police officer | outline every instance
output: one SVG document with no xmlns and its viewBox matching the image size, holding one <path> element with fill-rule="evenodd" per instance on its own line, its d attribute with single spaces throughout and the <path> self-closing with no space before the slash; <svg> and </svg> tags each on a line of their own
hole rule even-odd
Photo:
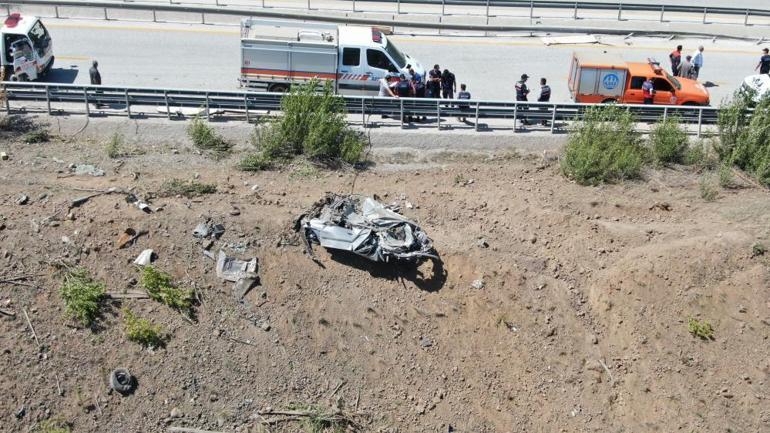
<svg viewBox="0 0 770 433">
<path fill-rule="evenodd" d="M 98 62 L 95 60 L 92 61 L 92 66 L 89 70 L 90 83 L 93 85 L 98 86 L 102 84 L 101 77 L 100 73 L 98 69 Z M 94 103 L 94 108 L 101 108 L 102 104 L 98 103 Z M 98 94 L 103 93 L 97 89 L 96 93 Z"/>
<path fill-rule="evenodd" d="M 427 85 L 428 95 L 429 98 L 440 98 L 441 82 L 441 77 L 442 75 L 439 64 L 435 64 L 433 69 L 429 71 L 428 76 L 428 81 Z"/>
<path fill-rule="evenodd" d="M 521 101 L 525 102 L 528 101 L 527 97 L 530 92 L 526 84 L 527 79 L 529 78 L 527 74 L 522 74 L 520 80 L 516 82 L 515 88 L 516 92 L 516 101 Z M 522 117 L 522 125 L 529 125 L 528 117 Z M 527 110 L 527 107 L 521 107 L 520 110 Z"/>
<path fill-rule="evenodd" d="M 546 78 L 540 78 L 540 94 L 537 101 L 540 102 L 549 102 L 551 95 L 551 89 L 547 82 Z M 544 119 L 540 122 L 544 126 L 548 126 L 548 121 Z M 545 110 L 544 106 L 541 110 Z"/>
</svg>

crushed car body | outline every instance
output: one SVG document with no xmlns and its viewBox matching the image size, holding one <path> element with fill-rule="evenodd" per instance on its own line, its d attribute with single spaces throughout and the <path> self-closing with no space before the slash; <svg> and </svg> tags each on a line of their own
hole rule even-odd
<svg viewBox="0 0 770 433">
<path fill-rule="evenodd" d="M 311 243 L 316 243 L 328 249 L 348 251 L 378 262 L 388 262 L 392 260 L 419 261 L 429 258 L 437 259 L 438 257 L 432 245 L 432 241 L 418 225 L 397 212 L 398 208 L 394 206 L 386 206 L 372 198 L 358 195 L 342 195 L 327 193 L 325 197 L 314 205 L 307 213 L 301 216 L 296 227 L 304 236 L 308 252 L 312 255 Z"/>
</svg>

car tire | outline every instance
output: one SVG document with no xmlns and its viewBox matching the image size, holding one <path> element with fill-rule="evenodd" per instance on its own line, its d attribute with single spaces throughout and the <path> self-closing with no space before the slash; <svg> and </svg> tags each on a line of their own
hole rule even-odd
<svg viewBox="0 0 770 433">
<path fill-rule="evenodd" d="M 127 369 L 117 368 L 110 373 L 109 380 L 110 388 L 124 395 L 133 392 L 136 383 L 134 378 Z"/>
<path fill-rule="evenodd" d="M 270 92 L 281 93 L 285 93 L 289 91 L 289 87 L 291 87 L 287 84 L 274 84 L 270 86 L 269 85 L 268 91 Z"/>
</svg>

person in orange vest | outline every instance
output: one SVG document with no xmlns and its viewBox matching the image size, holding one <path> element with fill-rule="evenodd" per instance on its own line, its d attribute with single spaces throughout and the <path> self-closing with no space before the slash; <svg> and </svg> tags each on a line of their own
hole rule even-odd
<svg viewBox="0 0 770 433">
<path fill-rule="evenodd" d="M 676 76 L 680 76 L 680 68 L 682 57 L 682 49 L 683 49 L 682 45 L 678 45 L 675 50 L 670 53 L 669 56 L 671 64 L 672 71 L 672 75 Z"/>
<path fill-rule="evenodd" d="M 642 87 L 643 96 L 644 100 L 644 104 L 653 104 L 653 99 L 655 91 L 654 90 L 654 85 L 651 79 L 647 78 L 643 84 Z"/>
</svg>

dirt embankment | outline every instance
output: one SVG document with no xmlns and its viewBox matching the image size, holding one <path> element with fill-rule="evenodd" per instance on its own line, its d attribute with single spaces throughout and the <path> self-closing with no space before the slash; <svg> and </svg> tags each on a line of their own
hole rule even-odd
<svg viewBox="0 0 770 433">
<path fill-rule="evenodd" d="M 414 206 L 403 213 L 419 222 L 433 239 L 443 262 L 401 269 L 317 250 L 320 265 L 308 259 L 301 244 L 281 242 L 296 215 L 327 191 L 350 192 L 355 173 L 307 169 L 247 174 L 232 170 L 235 159 L 216 162 L 196 154 L 191 148 L 140 147 L 145 153 L 116 160 L 105 157 L 101 141 L 53 142 L 29 145 L 7 136 L 0 146 L 11 158 L 0 162 L 0 279 L 32 274 L 26 285 L 0 283 L 0 307 L 17 315 L 0 317 L 0 414 L 6 432 L 29 432 L 50 417 L 68 422 L 74 432 L 156 432 L 173 425 L 228 432 L 265 431 L 259 411 L 308 406 L 341 407 L 364 424 L 363 431 L 438 432 L 452 427 L 461 432 L 607 431 L 769 431 L 770 319 L 769 256 L 752 256 L 752 244 L 768 242 L 770 200 L 763 189 L 723 190 L 715 203 L 700 199 L 697 174 L 681 169 L 650 171 L 643 182 L 595 188 L 576 186 L 538 158 L 464 158 L 418 167 L 379 164 L 357 175 L 355 191 Z M 150 299 L 106 302 L 96 330 L 81 329 L 63 315 L 58 263 L 83 265 L 112 292 L 135 290 L 139 272 L 131 263 L 145 247 L 157 252 L 156 266 L 200 294 L 194 322 Z M 203 256 L 192 228 L 209 217 L 227 228 L 213 247 L 243 259 L 258 257 L 260 284 L 240 302 L 232 296 L 232 284 L 216 279 L 213 261 Z M 75 188 L 133 188 L 144 197 L 158 192 L 171 177 L 216 184 L 217 193 L 194 198 L 170 197 L 151 200 L 161 211 L 145 215 L 117 194 L 97 197 L 71 210 L 68 202 L 84 193 Z M 125 338 L 121 308 L 125 306 L 165 328 L 170 337 L 165 349 L 145 350 Z M 107 391 L 106 376 L 112 368 L 127 367 L 139 380 L 135 393 L 124 397 Z M 689 317 L 708 320 L 715 329 L 714 340 L 701 340 L 687 333 Z M 114 240 L 128 227 L 149 232 L 127 248 L 117 249 Z M 74 176 L 67 165 L 89 163 L 107 172 L 104 177 Z M 284 422 L 269 426 L 270 432 L 312 431 L 310 423 Z M 27 311 L 40 345 L 32 337 L 23 311 Z"/>
</svg>

